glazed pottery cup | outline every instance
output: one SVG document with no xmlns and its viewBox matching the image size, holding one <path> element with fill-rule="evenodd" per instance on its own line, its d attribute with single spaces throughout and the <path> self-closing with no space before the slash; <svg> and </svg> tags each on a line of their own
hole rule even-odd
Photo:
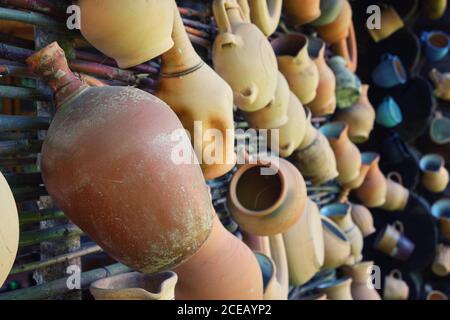
<svg viewBox="0 0 450 320">
<path fill-rule="evenodd" d="M 435 68 L 434 68 L 429 72 L 429 76 L 435 87 L 434 94 L 437 97 L 442 100 L 446 101 L 450 101 L 450 72 L 440 72 Z"/>
<path fill-rule="evenodd" d="M 415 245 L 409 239 L 404 236 L 404 226 L 400 221 L 396 221 L 391 225 L 387 225 L 378 235 L 374 243 L 374 247 L 380 251 L 392 257 L 403 261 L 407 260 L 415 249 Z"/>
<path fill-rule="evenodd" d="M 405 209 L 408 202 L 409 196 L 409 190 L 402 186 L 402 178 L 400 174 L 396 172 L 392 172 L 387 175 L 387 189 L 386 202 L 381 208 L 388 211 L 399 211 Z"/>
<path fill-rule="evenodd" d="M 402 62 L 399 57 L 391 54 L 384 54 L 381 58 L 379 63 L 372 73 L 372 79 L 375 84 L 379 87 L 384 88 L 389 88 L 394 87 L 401 84 L 405 84 L 407 80 L 407 74 Z"/>
<path fill-rule="evenodd" d="M 448 300 L 448 297 L 442 292 L 437 290 L 433 290 L 429 292 L 426 297 L 426 300 Z"/>
<path fill-rule="evenodd" d="M 376 117 L 376 123 L 380 125 L 385 127 L 390 128 L 394 127 L 400 124 L 403 120 L 403 116 L 400 108 L 396 101 L 390 96 L 385 98 L 379 106 L 377 110 Z"/>
<path fill-rule="evenodd" d="M 433 143 L 438 144 L 444 145 L 445 144 L 450 143 L 450 119 L 448 118 L 443 116 L 441 112 L 437 112 L 430 126 L 430 137 L 433 142 Z"/>
<path fill-rule="evenodd" d="M 405 281 L 402 280 L 402 273 L 398 270 L 392 270 L 390 274 L 385 277 L 384 290 L 383 296 L 384 300 L 407 300 L 409 295 L 409 288 Z"/>
<path fill-rule="evenodd" d="M 441 277 L 445 277 L 446 276 L 450 273 L 450 247 L 443 244 L 439 244 L 437 247 L 437 254 L 435 260 L 432 265 L 432 269 L 433 273 Z"/>
<path fill-rule="evenodd" d="M 429 191 L 433 193 L 440 193 L 444 191 L 447 187 L 449 182 L 449 174 L 445 166 L 445 162 L 443 158 L 439 155 L 435 154 L 429 154 L 424 156 L 420 160 L 419 165 L 422 172 L 422 176 L 421 181 L 424 187 Z"/>
<path fill-rule="evenodd" d="M 441 233 L 446 239 L 450 241 L 450 199 L 443 199 L 438 201 L 432 206 L 431 211 L 432 215 L 438 219 Z"/>
<path fill-rule="evenodd" d="M 404 24 L 401 18 L 396 11 L 394 7 L 388 6 L 382 10 L 381 15 L 381 29 L 374 28 L 376 29 L 369 29 L 368 31 L 370 35 L 375 42 L 378 42 L 382 40 L 387 38 L 398 30 L 404 27 Z"/>
<path fill-rule="evenodd" d="M 438 61 L 443 59 L 448 53 L 450 46 L 450 41 L 449 36 L 445 32 L 437 31 L 432 31 L 430 32 L 423 32 L 421 35 L 421 40 L 423 44 L 426 58 L 431 61 Z"/>
</svg>

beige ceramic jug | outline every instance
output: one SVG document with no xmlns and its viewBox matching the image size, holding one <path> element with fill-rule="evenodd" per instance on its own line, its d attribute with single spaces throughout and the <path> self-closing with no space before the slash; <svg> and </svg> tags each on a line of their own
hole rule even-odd
<svg viewBox="0 0 450 320">
<path fill-rule="evenodd" d="M 449 72 L 445 73 L 440 72 L 436 69 L 432 69 L 430 72 L 429 76 L 433 83 L 435 87 L 435 89 L 434 93 L 438 98 L 446 101 L 450 101 L 450 74 Z"/>
<path fill-rule="evenodd" d="M 396 172 L 392 172 L 387 175 L 387 187 L 386 202 L 381 208 L 388 211 L 400 211 L 404 210 L 408 202 L 409 198 L 409 190 L 405 188 L 402 184 L 402 178 L 400 174 Z"/>
<path fill-rule="evenodd" d="M 281 16 L 283 0 L 263 0 L 265 1 L 257 0 L 248 0 L 250 7 L 251 21 L 256 25 L 257 25 L 266 36 L 270 36 L 277 29 Z"/>
<path fill-rule="evenodd" d="M 367 208 L 362 205 L 356 204 L 351 204 L 352 208 L 351 211 L 351 215 L 353 220 L 356 225 L 361 231 L 364 237 L 366 237 L 374 233 L 376 230 L 374 226 L 374 222 L 372 214 Z"/>
<path fill-rule="evenodd" d="M 321 217 L 323 229 L 324 241 L 325 258 L 324 259 L 323 269 L 334 269 L 346 264 L 353 260 L 351 253 L 351 245 L 349 240 L 346 234 L 330 219 L 322 215 Z"/>
<path fill-rule="evenodd" d="M 352 296 L 354 300 L 382 300 L 376 289 L 374 288 L 371 277 L 374 263 L 373 261 L 364 261 L 351 266 L 344 266 L 343 270 L 344 274 L 352 278 L 351 290 Z"/>
</svg>

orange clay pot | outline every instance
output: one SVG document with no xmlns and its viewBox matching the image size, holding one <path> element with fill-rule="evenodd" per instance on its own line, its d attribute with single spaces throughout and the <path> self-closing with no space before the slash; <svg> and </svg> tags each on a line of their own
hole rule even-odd
<svg viewBox="0 0 450 320">
<path fill-rule="evenodd" d="M 352 9 L 348 1 L 349 0 L 344 0 L 341 12 L 337 18 L 332 23 L 322 26 L 315 27 L 319 35 L 325 42 L 333 44 L 345 39 L 349 36 L 352 19 Z"/>
</svg>

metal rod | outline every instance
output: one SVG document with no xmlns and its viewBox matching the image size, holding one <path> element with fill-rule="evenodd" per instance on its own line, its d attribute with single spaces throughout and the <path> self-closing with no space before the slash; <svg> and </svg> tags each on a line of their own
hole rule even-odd
<svg viewBox="0 0 450 320">
<path fill-rule="evenodd" d="M 6 180 L 11 187 L 18 187 L 35 186 L 42 185 L 43 183 L 42 176 L 40 172 L 33 172 L 31 173 L 5 173 L 4 176 Z"/>
<path fill-rule="evenodd" d="M 31 132 L 0 132 L 0 141 L 18 140 L 31 139 L 36 139 L 36 133 Z"/>
<path fill-rule="evenodd" d="M 47 16 L 42 14 L 33 12 L 16 10 L 0 7 L 0 20 L 9 20 L 21 22 L 37 26 L 54 30 L 59 32 L 66 33 L 74 33 L 67 28 L 65 24 Z"/>
<path fill-rule="evenodd" d="M 0 98 L 14 99 L 31 100 L 36 100 L 47 101 L 52 100 L 53 96 L 50 90 L 37 89 L 20 87 L 0 85 Z"/>
<path fill-rule="evenodd" d="M 50 119 L 46 117 L 22 116 L 0 115 L 0 132 L 8 131 L 21 130 L 47 130 L 50 124 Z"/>
<path fill-rule="evenodd" d="M 58 7 L 52 4 L 45 0 L 0 0 L 0 4 L 7 6 L 12 6 L 17 8 L 29 10 L 51 15 L 57 17 L 61 17 L 61 18 L 65 16 L 65 12 Z"/>
<path fill-rule="evenodd" d="M 44 241 L 48 241 L 57 240 L 64 238 L 68 238 L 78 236 L 80 236 L 84 234 L 82 230 L 72 224 L 68 224 L 66 225 L 58 226 L 46 229 L 35 230 L 33 231 L 22 232 L 20 236 L 19 245 L 21 247 L 29 246 L 39 244 Z"/>
<path fill-rule="evenodd" d="M 41 186 L 39 187 L 28 187 L 12 188 L 12 191 L 16 202 L 37 201 L 41 196 L 45 196 L 49 195 L 45 187 Z"/>
<path fill-rule="evenodd" d="M 42 145 L 42 141 L 34 140 L 18 140 L 14 141 L 4 141 L 0 142 L 0 156 L 9 155 L 13 155 L 21 153 L 39 153 L 41 149 Z"/>
<path fill-rule="evenodd" d="M 58 209 L 41 209 L 43 210 L 35 211 L 28 211 L 20 212 L 19 217 L 19 221 L 21 225 L 24 225 L 31 224 L 46 220 L 51 220 L 53 219 L 57 220 L 64 219 L 66 218 L 64 212 Z"/>
<path fill-rule="evenodd" d="M 36 157 L 29 157 L 27 158 L 0 158 L 0 167 L 23 166 L 26 165 L 35 165 L 37 160 Z"/>
</svg>

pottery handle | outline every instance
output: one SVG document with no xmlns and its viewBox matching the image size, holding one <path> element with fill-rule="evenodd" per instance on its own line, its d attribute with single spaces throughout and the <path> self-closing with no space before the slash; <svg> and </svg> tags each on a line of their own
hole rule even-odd
<svg viewBox="0 0 450 320">
<path fill-rule="evenodd" d="M 401 272 L 397 269 L 395 269 L 390 272 L 390 276 L 391 276 L 399 280 L 402 280 L 402 276 Z"/>
<path fill-rule="evenodd" d="M 395 228 L 396 229 L 402 234 L 404 233 L 404 227 L 403 223 L 399 221 L 395 221 L 393 225 Z"/>
<path fill-rule="evenodd" d="M 241 8 L 244 18 L 245 22 L 250 23 L 251 23 L 250 13 L 250 9 L 249 5 L 248 0 L 238 0 L 238 3 Z"/>
<path fill-rule="evenodd" d="M 213 10 L 213 14 L 220 33 L 231 33 L 232 29 L 231 24 L 226 11 L 227 4 L 228 0 L 214 0 L 212 8 Z"/>
<path fill-rule="evenodd" d="M 387 175 L 387 179 L 389 179 L 398 183 L 402 185 L 403 185 L 403 180 L 401 174 L 397 172 L 391 172 Z M 395 179 L 395 180 L 393 179 L 394 177 Z"/>
</svg>

